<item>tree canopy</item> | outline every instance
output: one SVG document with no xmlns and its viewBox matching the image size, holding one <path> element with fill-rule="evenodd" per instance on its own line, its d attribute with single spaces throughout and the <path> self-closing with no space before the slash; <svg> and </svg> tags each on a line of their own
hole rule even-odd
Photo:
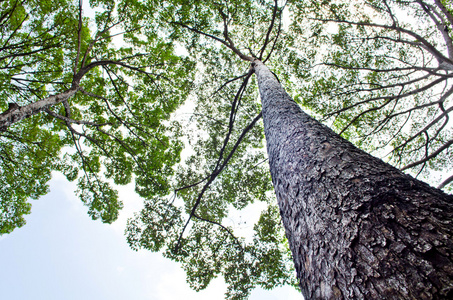
<svg viewBox="0 0 453 300">
<path fill-rule="evenodd" d="M 121 205 L 111 184 L 125 184 L 135 179 L 138 193 L 144 198 L 145 208 L 128 222 L 127 239 L 132 248 L 163 252 L 165 256 L 182 263 L 192 287 L 201 290 L 216 276 L 223 275 L 228 285 L 228 298 L 244 299 L 255 285 L 267 288 L 294 282 L 292 266 L 274 197 L 268 168 L 256 80 L 250 70 L 250 61 L 256 58 L 264 62 L 300 105 L 361 148 L 383 157 L 395 166 L 428 176 L 434 171 L 447 172 L 451 167 L 451 133 L 449 119 L 453 89 L 451 83 L 453 60 L 452 5 L 447 1 L 284 1 L 208 1 L 188 0 L 158 1 L 91 2 L 96 11 L 95 22 L 84 19 L 80 3 L 62 2 L 58 9 L 28 16 L 32 4 L 11 1 L 3 3 L 2 38 L 3 43 L 1 64 L 3 89 L 0 102 L 1 108 L 16 111 L 14 103 L 21 107 L 55 98 L 53 103 L 1 130 L 1 177 L 9 185 L 2 189 L 3 233 L 23 224 L 22 214 L 29 212 L 26 199 L 44 194 L 52 170 L 62 171 L 70 180 L 77 178 L 77 166 L 83 170 L 79 180 L 81 198 L 90 208 L 90 214 L 107 222 L 114 220 Z M 238 222 L 229 220 L 245 209 L 261 211 L 251 239 L 243 236 Z M 171 115 L 186 98 L 195 105 L 187 120 L 170 119 Z M 187 158 L 179 164 L 183 136 L 191 150 Z M 451 179 L 443 176 L 439 186 L 451 188 Z M 115 45 L 115 36 L 121 36 L 123 44 Z"/>
<path fill-rule="evenodd" d="M 79 196 L 88 207 L 91 217 L 109 223 L 116 219 L 123 204 L 111 184 L 128 184 L 134 175 L 138 193 L 150 195 L 167 194 L 169 186 L 168 178 L 173 172 L 172 166 L 178 161 L 182 146 L 178 139 L 179 125 L 169 121 L 170 115 L 182 102 L 190 89 L 193 65 L 188 59 L 175 55 L 173 44 L 157 34 L 138 12 L 130 10 L 129 2 L 97 1 L 92 3 L 92 18 L 85 17 L 82 2 L 64 1 L 3 1 L 2 5 L 1 26 L 2 43 L 0 63 L 1 79 L 0 106 L 4 112 L 0 115 L 1 205 L 0 233 L 7 233 L 24 224 L 23 215 L 31 211 L 27 198 L 37 198 L 47 192 L 47 184 L 53 170 L 62 171 L 70 181 L 78 178 Z M 114 45 L 118 37 L 122 45 Z"/>
</svg>

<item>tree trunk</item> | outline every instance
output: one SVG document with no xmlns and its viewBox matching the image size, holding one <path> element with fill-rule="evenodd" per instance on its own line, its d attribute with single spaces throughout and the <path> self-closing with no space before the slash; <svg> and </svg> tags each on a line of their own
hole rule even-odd
<svg viewBox="0 0 453 300">
<path fill-rule="evenodd" d="M 264 64 L 256 60 L 253 64 L 257 78 L 261 97 L 263 118 L 271 173 L 283 223 L 292 253 L 301 289 L 306 299 L 453 299 L 453 265 L 452 261 L 453 197 L 407 175 L 378 159 L 360 150 L 303 112 L 285 91 Z"/>
</svg>

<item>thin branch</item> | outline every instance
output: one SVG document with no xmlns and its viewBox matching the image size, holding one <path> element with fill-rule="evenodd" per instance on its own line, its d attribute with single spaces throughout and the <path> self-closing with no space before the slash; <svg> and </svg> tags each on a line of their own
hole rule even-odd
<svg viewBox="0 0 453 300">
<path fill-rule="evenodd" d="M 447 26 L 445 21 L 432 6 L 425 3 L 420 0 L 416 0 L 417 4 L 418 2 L 422 8 L 435 24 L 438 30 L 441 34 L 444 39 L 446 46 L 448 50 L 448 54 L 450 59 L 453 59 L 453 45 L 452 40 L 447 29 Z M 431 11 L 431 10 L 439 17 L 441 21 L 440 21 L 435 17 Z"/>
<path fill-rule="evenodd" d="M 411 91 L 407 93 L 398 95 L 396 96 L 384 96 L 371 98 L 363 100 L 351 105 L 336 111 L 328 114 L 327 116 L 331 116 L 348 110 L 360 105 L 370 102 L 387 99 L 388 100 L 392 100 L 397 98 L 399 99 L 403 98 L 419 93 L 428 89 L 440 83 L 446 79 L 442 78 L 439 78 L 420 88 Z"/>
<path fill-rule="evenodd" d="M 98 127 L 100 127 L 108 125 L 112 125 L 112 123 L 104 123 L 98 124 L 93 122 L 81 120 L 77 120 L 66 117 L 58 114 L 48 109 L 43 110 L 50 115 L 63 121 L 80 125 L 88 125 Z"/>
<path fill-rule="evenodd" d="M 403 171 L 410 168 L 414 167 L 418 165 L 426 162 L 431 159 L 435 157 L 450 146 L 451 145 L 453 144 L 453 139 L 451 140 L 450 140 L 441 147 L 431 154 L 418 161 L 411 163 L 407 165 L 400 169 Z"/>
<path fill-rule="evenodd" d="M 236 236 L 226 227 L 220 223 L 207 219 L 201 217 L 196 214 L 194 214 L 194 217 L 202 221 L 203 221 L 216 225 L 220 227 L 228 233 L 236 242 L 240 247 L 242 251 L 243 250 L 244 250 L 241 243 L 240 242 Z"/>
<path fill-rule="evenodd" d="M 453 26 L 453 16 L 447 8 L 442 4 L 440 0 L 434 0 L 435 3 L 441 10 L 447 18 L 450 23 L 450 26 Z"/>
<path fill-rule="evenodd" d="M 444 188 L 446 185 L 453 181 L 453 175 L 449 177 L 440 184 L 437 188 L 440 189 Z"/>
<path fill-rule="evenodd" d="M 429 151 L 429 143 L 430 139 L 428 133 L 426 132 L 424 132 L 425 138 L 424 150 L 425 152 L 425 159 L 428 155 Z M 416 178 L 418 177 L 425 167 L 428 160 L 424 161 L 421 167 L 415 177 Z"/>
<path fill-rule="evenodd" d="M 387 101 L 382 104 L 382 105 L 368 109 L 364 111 L 359 114 L 347 124 L 348 125 L 344 127 L 339 134 L 340 136 L 348 128 L 357 120 L 362 116 L 370 112 L 382 109 L 384 107 L 394 100 L 398 101 L 403 90 L 403 88 L 401 88 L 400 92 L 398 95 L 398 96 L 389 97 Z"/>
<path fill-rule="evenodd" d="M 445 62 L 449 65 L 453 66 L 453 61 L 446 57 L 429 42 L 424 38 L 418 34 L 410 30 L 397 26 L 392 26 L 373 23 L 361 22 L 356 22 L 343 20 L 325 19 L 314 19 L 316 20 L 325 22 L 329 22 L 344 23 L 352 25 L 372 27 L 378 28 L 382 28 L 392 30 L 410 35 L 419 41 L 420 41 L 420 45 L 423 45 L 425 49 L 433 55 L 439 62 L 439 66 L 443 66 L 443 62 Z"/>
<path fill-rule="evenodd" d="M 402 144 L 394 149 L 393 151 L 397 150 L 404 147 L 411 141 L 424 132 L 425 132 L 440 120 L 450 113 L 452 110 L 453 112 L 453 106 L 452 106 L 446 110 L 440 115 L 432 121 L 421 130 L 408 139 Z"/>
<path fill-rule="evenodd" d="M 190 120 L 191 120 L 193 116 L 202 117 L 210 120 L 222 126 L 226 127 L 227 125 L 221 121 L 214 118 L 208 115 L 197 113 L 192 113 L 192 117 L 191 115 Z"/>
<path fill-rule="evenodd" d="M 282 12 L 285 6 L 286 6 L 286 2 L 285 4 L 281 9 L 281 11 L 279 19 L 279 23 L 277 33 L 274 39 L 273 38 L 273 43 L 271 49 L 266 57 L 266 58 L 261 62 L 266 63 L 268 60 L 272 55 L 273 51 L 274 51 L 278 40 L 281 32 L 282 22 Z"/>
<path fill-rule="evenodd" d="M 110 29 L 108 28 L 107 27 L 108 21 L 110 20 L 111 12 L 112 11 L 108 11 L 108 15 L 107 20 L 105 24 L 105 26 L 103 30 L 97 32 L 95 38 L 91 41 L 86 50 L 83 57 L 82 61 L 81 66 L 84 67 L 89 54 L 91 51 L 94 45 L 98 40 L 100 36 L 108 30 Z"/>
<path fill-rule="evenodd" d="M 387 9 L 387 11 L 390 16 L 392 20 L 392 27 L 396 27 L 397 26 L 397 22 L 393 13 L 386 0 L 384 0 L 384 3 Z"/>
<path fill-rule="evenodd" d="M 344 90 L 346 91 L 330 94 L 330 98 L 354 94 L 361 92 L 368 92 L 381 91 L 386 89 L 390 89 L 398 87 L 402 87 L 422 81 L 430 77 L 430 75 L 427 75 L 411 80 L 403 82 L 399 82 L 392 84 L 386 85 L 382 85 L 374 83 L 360 82 L 356 84 L 347 85 L 342 87 L 343 88 L 332 89 L 332 92 L 336 92 L 338 90 Z M 361 88 L 365 85 L 376 86 L 371 88 Z M 387 78 L 387 82 L 388 81 L 396 79 L 401 79 L 399 78 Z M 360 88 L 352 88 L 356 86 L 361 87 Z M 400 76 L 403 77 L 405 76 Z"/>
<path fill-rule="evenodd" d="M 219 158 L 216 165 L 214 169 L 214 172 L 218 167 L 223 157 L 223 154 L 225 150 L 232 132 L 236 114 L 237 110 L 237 108 L 247 85 L 249 79 L 253 73 L 253 69 L 250 69 L 247 76 L 245 78 L 237 93 L 236 94 L 232 104 L 230 114 L 229 123 L 228 127 L 229 129 L 226 136 L 224 140 L 224 143 L 222 148 L 220 151 Z"/>
<path fill-rule="evenodd" d="M 270 35 L 273 29 L 278 9 L 278 1 L 276 0 L 274 0 L 274 6 L 272 14 L 272 19 L 265 37 L 265 40 L 259 52 L 259 57 L 257 58 L 261 61 L 265 50 L 269 42 Z"/>
<path fill-rule="evenodd" d="M 230 83 L 245 77 L 248 76 L 248 72 L 227 81 L 220 86 L 211 96 L 211 97 L 218 93 L 219 92 L 226 86 Z"/>
<path fill-rule="evenodd" d="M 229 48 L 243 60 L 248 61 L 253 61 L 253 57 L 245 55 L 233 45 L 231 39 L 229 39 L 229 41 L 224 40 L 218 37 L 201 31 L 195 28 L 193 28 L 180 22 L 172 21 L 171 24 L 175 24 L 183 27 L 189 30 L 194 32 L 205 36 L 215 40 L 223 44 L 227 47 Z"/>
<path fill-rule="evenodd" d="M 76 75 L 77 73 L 77 69 L 79 62 L 81 51 L 81 46 L 82 40 L 81 42 L 82 23 L 82 0 L 79 0 L 79 4 L 78 15 L 79 18 L 78 23 L 78 34 L 77 49 L 77 53 L 76 58 L 74 64 L 73 70 L 73 74 Z"/>
<path fill-rule="evenodd" d="M 175 189 L 175 193 L 176 192 L 186 189 L 194 187 L 207 180 L 212 174 L 211 174 L 206 177 L 195 183 L 188 185 L 184 186 L 180 188 Z"/>
<path fill-rule="evenodd" d="M 90 172 L 94 177 L 98 186 L 101 191 L 103 190 L 98 177 L 94 171 L 93 173 L 93 171 L 90 164 L 86 162 L 86 160 L 84 155 L 80 144 L 80 140 L 81 135 L 80 135 L 76 132 L 70 123 L 66 123 L 68 128 L 69 128 L 73 139 L 73 142 L 76 148 L 76 150 L 82 162 L 82 168 L 84 172 L 91 191 L 92 192 L 99 197 L 95 190 L 94 191 L 93 185 L 88 174 L 86 167 L 88 167 L 88 168 Z M 79 139 L 76 139 L 75 134 L 78 134 L 79 136 Z M 108 204 L 108 210 L 110 210 L 110 206 Z M 109 202 L 107 199 L 107 203 L 109 204 Z"/>
<path fill-rule="evenodd" d="M 222 171 L 234 154 L 239 145 L 242 141 L 245 136 L 254 126 L 258 120 L 262 117 L 262 113 L 259 113 L 251 123 L 245 128 L 231 151 L 228 156 L 220 167 L 210 175 L 208 182 L 204 185 L 202 189 L 198 195 L 187 220 L 183 228 L 179 237 L 174 251 L 178 252 L 181 245 L 182 238 L 185 231 L 187 227 L 195 213 L 197 208 L 201 202 L 201 200 L 205 192 L 211 184 Z"/>
</svg>

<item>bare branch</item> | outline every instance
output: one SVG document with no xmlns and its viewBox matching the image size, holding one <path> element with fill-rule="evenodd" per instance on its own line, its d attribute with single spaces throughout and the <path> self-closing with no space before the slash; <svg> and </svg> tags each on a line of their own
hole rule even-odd
<svg viewBox="0 0 453 300">
<path fill-rule="evenodd" d="M 451 145 L 453 144 L 453 139 L 451 140 L 450 140 L 434 152 L 431 154 L 418 161 L 411 163 L 407 165 L 400 169 L 403 171 L 410 168 L 414 167 L 418 165 L 426 162 L 431 159 L 435 157 L 450 146 Z"/>
<path fill-rule="evenodd" d="M 245 74 L 236 77 L 227 81 L 220 86 L 211 96 L 211 97 L 218 93 L 220 91 L 226 86 L 230 83 L 245 77 L 248 76 L 248 73 L 243 73 Z"/>
<path fill-rule="evenodd" d="M 279 38 L 281 32 L 282 22 L 282 14 L 280 14 L 279 23 L 277 33 L 273 41 L 273 43 L 271 49 L 266 57 L 263 61 L 263 63 L 266 63 L 268 59 L 272 56 L 272 54 L 275 49 L 275 47 Z M 281 9 L 282 12 L 284 8 L 286 4 L 286 3 L 285 4 Z"/>
<path fill-rule="evenodd" d="M 361 117 L 370 112 L 374 111 L 379 110 L 388 105 L 391 101 L 396 100 L 397 102 L 400 98 L 401 93 L 403 89 L 401 88 L 400 92 L 397 96 L 391 97 L 389 97 L 387 101 L 382 104 L 382 105 L 368 109 L 364 111 L 359 114 L 353 119 L 343 128 L 339 134 L 340 136 L 348 128 L 357 120 Z"/>
<path fill-rule="evenodd" d="M 435 124 L 443 118 L 447 116 L 452 110 L 453 112 L 453 106 L 452 106 L 446 110 L 440 115 L 432 121 L 421 130 L 408 139 L 402 144 L 395 148 L 393 151 L 397 150 L 404 147 L 411 141 L 424 132 L 425 132 Z"/>
<path fill-rule="evenodd" d="M 446 185 L 453 181 L 453 175 L 449 177 L 440 184 L 437 188 L 440 189 L 444 188 Z"/>
<path fill-rule="evenodd" d="M 447 25 L 445 21 L 440 14 L 436 11 L 434 7 L 428 4 L 427 4 L 420 0 L 416 0 L 420 5 L 425 12 L 431 19 L 435 24 L 438 30 L 441 34 L 444 39 L 448 52 L 449 58 L 453 60 L 453 45 L 452 40 L 447 29 Z M 440 20 L 440 21 L 433 15 L 436 14 Z M 432 12 L 433 10 L 434 14 Z"/>
<path fill-rule="evenodd" d="M 441 9 L 441 10 L 447 18 L 450 24 L 450 26 L 453 26 L 453 17 L 449 10 L 442 4 L 440 0 L 434 0 L 435 3 L 437 7 Z"/>
<path fill-rule="evenodd" d="M 215 40 L 223 44 L 227 47 L 229 48 L 243 60 L 248 61 L 253 61 L 253 57 L 252 57 L 245 55 L 239 50 L 235 47 L 231 39 L 227 38 L 230 39 L 227 41 L 215 36 L 201 31 L 195 28 L 190 27 L 185 24 L 179 22 L 173 21 L 174 22 L 169 22 L 183 27 L 189 30 L 194 32 L 205 36 Z"/>
<path fill-rule="evenodd" d="M 223 146 L 219 154 L 219 158 L 216 165 L 214 169 L 214 173 L 217 168 L 218 168 L 223 157 L 223 154 L 225 150 L 232 132 L 238 105 L 242 97 L 244 91 L 248 82 L 248 80 L 253 73 L 253 69 L 250 69 L 248 73 L 238 91 L 236 94 L 232 104 L 230 113 L 228 129 L 229 127 L 229 129 L 225 138 Z"/>
<path fill-rule="evenodd" d="M 387 100 L 399 99 L 410 96 L 429 89 L 430 88 L 440 83 L 446 79 L 443 78 L 439 78 L 424 86 L 406 93 L 394 96 L 395 95 L 389 96 L 384 96 L 371 98 L 360 101 L 349 106 L 336 111 L 327 115 L 327 116 L 331 116 L 335 114 L 338 114 L 360 105 L 363 104 L 374 101 L 378 100 L 389 99 Z"/>
<path fill-rule="evenodd" d="M 382 28 L 392 30 L 410 35 L 419 41 L 420 41 L 420 45 L 423 45 L 425 49 L 433 55 L 437 59 L 439 63 L 439 67 L 446 67 L 448 70 L 450 65 L 453 69 L 453 61 L 446 57 L 429 42 L 424 38 L 418 34 L 410 30 L 397 26 L 392 26 L 373 23 L 361 22 L 356 22 L 343 20 L 325 19 L 314 19 L 316 20 L 325 22 L 329 22 L 344 23 L 352 25 L 372 27 L 378 28 Z"/>
</svg>

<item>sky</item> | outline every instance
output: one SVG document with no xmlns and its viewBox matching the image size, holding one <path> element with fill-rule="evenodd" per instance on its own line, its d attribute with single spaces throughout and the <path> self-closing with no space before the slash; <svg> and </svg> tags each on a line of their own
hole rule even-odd
<svg viewBox="0 0 453 300">
<path fill-rule="evenodd" d="M 50 185 L 51 192 L 37 200 L 32 200 L 32 213 L 27 216 L 27 224 L 8 235 L 0 236 L 0 299 L 15 300 L 68 300 L 115 299 L 154 300 L 192 299 L 203 300 L 224 299 L 226 286 L 221 278 L 215 279 L 206 290 L 199 292 L 192 291 L 185 280 L 185 274 L 178 264 L 165 258 L 160 254 L 143 250 L 135 252 L 127 245 L 124 231 L 127 218 L 140 208 L 142 200 L 134 193 L 132 185 L 119 189 L 120 196 L 124 202 L 125 206 L 118 220 L 110 225 L 91 220 L 87 213 L 87 209 L 74 194 L 75 184 L 68 182 L 60 173 L 54 173 Z M 249 300 L 303 299 L 300 293 L 291 287 L 283 287 L 268 291 L 256 288 L 251 295 Z"/>
</svg>

